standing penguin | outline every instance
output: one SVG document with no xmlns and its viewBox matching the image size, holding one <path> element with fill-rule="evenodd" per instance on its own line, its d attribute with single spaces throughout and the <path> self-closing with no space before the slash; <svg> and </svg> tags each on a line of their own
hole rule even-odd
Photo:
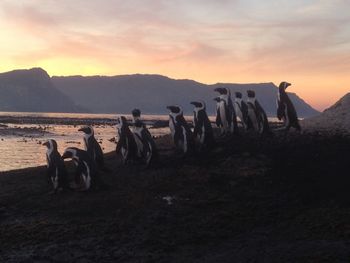
<svg viewBox="0 0 350 263">
<path fill-rule="evenodd" d="M 238 130 L 236 114 L 231 97 L 231 93 L 229 89 L 224 87 L 219 87 L 214 90 L 220 94 L 220 98 L 225 101 L 225 104 L 221 104 L 222 107 L 225 106 L 225 109 L 222 109 L 219 111 L 222 113 L 223 110 L 226 112 L 225 117 L 228 124 L 228 128 L 229 129 L 224 132 L 236 133 L 239 131 Z M 222 115 L 221 113 L 221 118 L 223 118 L 223 113 Z"/>
<path fill-rule="evenodd" d="M 47 159 L 47 174 L 49 178 L 53 185 L 53 190 L 55 194 L 59 191 L 66 190 L 69 188 L 68 181 L 68 177 L 65 165 L 63 160 L 57 148 L 57 143 L 55 140 L 51 139 L 46 142 L 42 144 L 47 147 L 47 151 L 46 155 Z"/>
<path fill-rule="evenodd" d="M 286 82 L 281 82 L 279 86 L 278 92 L 277 105 L 277 116 L 279 120 L 283 120 L 285 128 L 287 131 L 292 127 L 299 131 L 301 130 L 298 119 L 296 110 L 292 102 L 287 94 L 285 90 L 291 85 L 290 83 Z"/>
<path fill-rule="evenodd" d="M 247 102 L 248 110 L 248 117 L 249 123 L 253 126 L 254 130 L 258 132 L 259 134 L 263 134 L 270 133 L 270 130 L 268 121 L 267 116 L 264 110 L 261 106 L 260 104 L 255 97 L 255 92 L 251 90 L 247 91 L 248 98 Z"/>
<path fill-rule="evenodd" d="M 223 135 L 227 134 L 229 131 L 229 125 L 228 121 L 226 117 L 227 113 L 227 106 L 225 100 L 224 100 L 219 97 L 214 98 L 214 100 L 215 102 L 216 100 L 216 126 L 220 128 L 221 129 L 221 133 L 219 134 Z"/>
<path fill-rule="evenodd" d="M 194 136 L 198 141 L 202 148 L 203 147 L 210 147 L 214 145 L 214 141 L 213 130 L 211 124 L 211 123 L 206 112 L 206 106 L 204 102 L 202 101 L 196 101 L 189 103 L 195 106 L 194 111 Z"/>
<path fill-rule="evenodd" d="M 79 149 L 75 147 L 68 147 L 65 151 L 62 157 L 64 159 L 71 158 L 76 167 L 75 182 L 80 186 L 80 190 L 86 191 L 97 186 L 98 180 L 98 176 L 96 167 L 95 162 L 91 159 L 90 154 L 86 151 Z"/>
<path fill-rule="evenodd" d="M 248 107 L 246 103 L 242 100 L 242 93 L 240 92 L 235 92 L 235 111 L 237 116 L 240 120 L 245 130 L 246 128 L 247 130 L 248 114 Z"/>
<path fill-rule="evenodd" d="M 181 150 L 185 154 L 190 153 L 194 151 L 194 141 L 192 132 L 185 119 L 183 115 L 183 113 L 181 107 L 177 106 L 167 106 L 167 109 L 170 111 L 169 116 L 169 126 L 175 144 L 177 148 Z"/>
<path fill-rule="evenodd" d="M 84 139 L 85 149 L 88 153 L 90 155 L 91 159 L 95 161 L 98 167 L 98 168 L 103 169 L 104 167 L 104 159 L 103 152 L 99 144 L 95 138 L 94 135 L 94 131 L 92 127 L 90 126 L 85 126 L 81 128 L 77 131 L 82 131 L 84 134 Z"/>
<path fill-rule="evenodd" d="M 133 134 L 137 145 L 137 149 L 138 157 L 142 159 L 145 163 L 147 166 L 153 161 L 157 158 L 158 154 L 157 148 L 151 134 L 141 119 L 141 112 L 139 109 L 135 109 L 132 111 L 133 123 Z"/>
<path fill-rule="evenodd" d="M 116 149 L 116 153 L 119 154 L 120 152 L 124 164 L 127 164 L 128 161 L 135 161 L 137 158 L 137 145 L 133 134 L 130 129 L 126 119 L 124 116 L 121 116 L 117 118 L 117 130 L 119 138 Z"/>
</svg>

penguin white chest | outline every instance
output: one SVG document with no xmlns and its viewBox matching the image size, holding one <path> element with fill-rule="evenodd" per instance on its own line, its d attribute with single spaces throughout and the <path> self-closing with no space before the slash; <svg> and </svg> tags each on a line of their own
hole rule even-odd
<svg viewBox="0 0 350 263">
<path fill-rule="evenodd" d="M 241 106 L 240 102 L 236 102 L 235 105 L 235 111 L 237 116 L 241 121 L 242 123 L 243 121 L 243 114 L 241 110 Z"/>
<path fill-rule="evenodd" d="M 175 125 L 174 121 L 170 116 L 169 121 L 169 126 L 172 137 L 174 140 L 175 132 Z"/>
<path fill-rule="evenodd" d="M 47 158 L 47 167 L 49 167 L 51 162 L 51 155 L 53 151 L 53 149 L 48 149 L 46 153 L 46 158 L 47 156 L 46 160 Z"/>
</svg>

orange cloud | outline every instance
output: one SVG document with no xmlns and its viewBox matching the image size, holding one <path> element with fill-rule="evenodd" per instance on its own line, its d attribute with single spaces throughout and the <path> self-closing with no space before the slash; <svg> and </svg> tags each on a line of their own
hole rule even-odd
<svg viewBox="0 0 350 263">
<path fill-rule="evenodd" d="M 167 1 L 163 0 L 127 1 L 95 0 L 87 1 L 49 0 L 45 1 L 33 0 L 19 2 L 4 0 L 0 2 L 0 29 L 3 35 L 0 44 L 2 58 L 1 71 L 22 67 L 40 66 L 48 70 L 51 75 L 100 74 L 158 73 L 177 78 L 189 78 L 208 83 L 223 82 L 278 82 L 285 80 L 294 83 L 290 90 L 295 92 L 319 109 L 327 107 L 348 90 L 350 62 L 350 34 L 349 30 L 350 18 L 347 11 L 350 6 L 350 2 L 343 0 L 315 0 L 310 5 L 301 0 L 287 3 L 276 12 L 275 1 L 201 0 L 188 1 L 182 0 Z"/>
</svg>

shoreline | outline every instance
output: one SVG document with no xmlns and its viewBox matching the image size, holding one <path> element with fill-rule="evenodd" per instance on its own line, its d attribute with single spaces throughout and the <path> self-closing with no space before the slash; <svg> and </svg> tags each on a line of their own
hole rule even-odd
<svg viewBox="0 0 350 263">
<path fill-rule="evenodd" d="M 157 140 L 161 158 L 156 166 L 145 170 L 137 166 L 122 166 L 113 154 L 105 154 L 107 167 L 111 169 L 112 173 L 100 173 L 108 186 L 107 190 L 87 193 L 71 192 L 48 196 L 50 190 L 45 177 L 46 170 L 44 166 L 2 173 L 0 180 L 0 261 L 9 262 L 223 262 L 259 260 L 271 262 L 330 261 L 346 261 L 349 257 L 347 247 L 350 236 L 348 207 L 350 200 L 348 189 L 350 182 L 345 152 L 350 144 L 348 136 L 290 133 L 288 137 L 276 133 L 274 137 L 261 139 L 249 134 L 218 141 L 218 146 L 212 151 L 185 159 L 173 153 L 170 137 L 165 136 Z M 67 166 L 72 176 L 71 165 Z"/>
</svg>

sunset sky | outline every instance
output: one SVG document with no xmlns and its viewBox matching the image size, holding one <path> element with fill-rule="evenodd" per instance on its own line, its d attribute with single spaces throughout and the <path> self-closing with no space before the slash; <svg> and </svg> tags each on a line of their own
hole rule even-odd
<svg viewBox="0 0 350 263">
<path fill-rule="evenodd" d="M 42 67 L 51 75 L 112 75 L 142 73 L 156 73 L 175 78 L 187 78 L 206 83 L 226 82 L 239 83 L 280 82 L 285 80 L 294 84 L 288 90 L 296 93 L 316 108 L 322 110 L 329 106 L 350 90 L 350 0 L 264 0 L 88 0 L 0 0 L 0 49 L 1 53 L 0 72 L 21 68 Z"/>
</svg>

